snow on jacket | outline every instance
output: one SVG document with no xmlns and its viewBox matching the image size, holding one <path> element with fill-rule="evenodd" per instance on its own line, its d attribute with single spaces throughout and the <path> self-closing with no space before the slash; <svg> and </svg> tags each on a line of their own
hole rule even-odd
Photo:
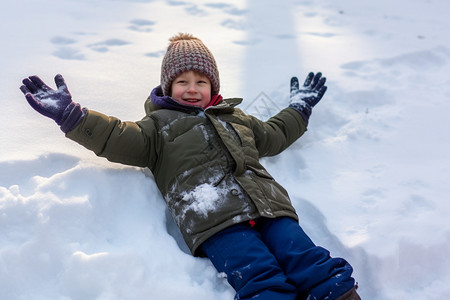
<svg viewBox="0 0 450 300">
<path fill-rule="evenodd" d="M 201 255 L 197 250 L 204 241 L 216 233 L 234 224 L 262 217 L 273 218 L 283 216 L 298 218 L 285 189 L 277 183 L 259 162 L 260 157 L 277 155 L 299 138 L 306 130 L 306 123 L 297 111 L 288 107 L 264 123 L 234 107 L 243 101 L 237 98 L 223 100 L 218 104 L 204 110 L 196 107 L 176 106 L 166 109 L 159 106 L 149 97 L 145 103 L 146 115 L 140 122 L 123 122 L 116 118 L 107 116 L 89 109 L 82 122 L 73 130 L 67 133 L 67 137 L 111 161 L 150 169 L 169 209 L 193 255 Z"/>
</svg>

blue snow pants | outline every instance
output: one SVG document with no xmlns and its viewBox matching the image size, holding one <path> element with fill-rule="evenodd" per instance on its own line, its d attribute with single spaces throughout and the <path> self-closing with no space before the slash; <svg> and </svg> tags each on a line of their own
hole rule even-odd
<svg viewBox="0 0 450 300">
<path fill-rule="evenodd" d="M 236 292 L 235 299 L 281 300 L 318 299 L 335 299 L 354 287 L 355 281 L 351 276 L 353 270 L 349 263 L 341 258 L 332 258 L 327 250 L 314 244 L 302 229 L 296 220 L 286 217 L 271 219 L 257 219 L 257 225 L 253 228 L 246 224 L 238 224 L 228 228 L 214 235 L 202 244 L 202 250 L 208 257 L 219 272 L 224 272 L 227 276 L 227 280 Z"/>
</svg>

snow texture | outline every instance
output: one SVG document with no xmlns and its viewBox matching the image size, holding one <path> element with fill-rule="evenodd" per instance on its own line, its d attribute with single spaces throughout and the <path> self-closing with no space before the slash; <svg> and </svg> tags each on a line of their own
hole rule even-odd
<svg viewBox="0 0 450 300">
<path fill-rule="evenodd" d="M 336 0 L 224 1 L 98 0 L 19 0 L 4 2 L 0 11 L 2 50 L 0 61 L 0 90 L 2 94 L 0 152 L 0 300 L 177 299 L 233 299 L 234 291 L 208 260 L 189 255 L 151 175 L 145 170 L 110 163 L 65 138 L 53 121 L 39 115 L 27 103 L 19 89 L 22 78 L 36 74 L 50 85 L 58 72 L 64 76 L 75 101 L 86 107 L 127 120 L 140 120 L 144 115 L 143 104 L 152 88 L 158 84 L 161 60 L 169 37 L 179 32 L 189 32 L 201 38 L 214 54 L 221 73 L 221 92 L 224 97 L 244 97 L 242 108 L 263 118 L 289 103 L 289 83 L 292 76 L 303 78 L 310 72 L 322 72 L 327 78 L 328 91 L 312 112 L 307 133 L 282 154 L 262 161 L 270 173 L 287 189 L 300 216 L 301 224 L 316 244 L 326 247 L 333 255 L 347 258 L 354 267 L 362 298 L 376 300 L 421 299 L 448 299 L 450 295 L 450 223 L 448 219 L 450 212 L 450 137 L 448 133 L 450 98 L 450 2 L 446 0 L 380 0 L 376 1 Z"/>
<path fill-rule="evenodd" d="M 183 201 L 192 202 L 191 204 L 186 207 L 186 210 L 191 210 L 202 216 L 206 218 L 211 211 L 215 211 L 222 198 L 217 188 L 209 184 L 204 183 L 198 186 L 192 191 L 188 193 L 183 193 Z"/>
</svg>

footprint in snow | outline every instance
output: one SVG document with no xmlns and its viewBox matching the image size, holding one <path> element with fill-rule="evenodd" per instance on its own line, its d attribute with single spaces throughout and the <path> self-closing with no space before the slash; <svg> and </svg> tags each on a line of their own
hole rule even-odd
<svg viewBox="0 0 450 300">
<path fill-rule="evenodd" d="M 167 3 L 171 6 L 183 6 L 188 4 L 188 3 L 183 1 L 179 1 L 173 0 L 175 1 L 168 1 Z"/>
<path fill-rule="evenodd" d="M 68 45 L 76 43 L 77 41 L 73 39 L 60 36 L 55 36 L 50 40 L 52 44 L 59 45 Z"/>
<path fill-rule="evenodd" d="M 142 19 L 135 19 L 130 21 L 131 25 L 128 28 L 131 30 L 141 32 L 150 32 L 153 30 L 152 26 L 156 24 L 154 21 Z"/>
<path fill-rule="evenodd" d="M 336 37 L 338 34 L 333 33 L 329 32 L 305 32 L 306 35 L 317 36 L 317 37 L 330 38 Z"/>
<path fill-rule="evenodd" d="M 283 40 L 290 39 L 295 39 L 296 37 L 295 35 L 289 34 L 278 34 L 274 36 L 275 38 Z"/>
<path fill-rule="evenodd" d="M 244 9 L 240 9 L 230 4 L 224 3 L 209 3 L 205 4 L 205 6 L 210 8 L 219 9 L 223 11 L 225 13 L 236 16 L 240 16 L 246 14 L 247 12 L 248 11 Z"/>
<path fill-rule="evenodd" d="M 145 56 L 154 58 L 158 58 L 163 57 L 166 51 L 164 50 L 159 50 L 161 51 L 150 52 L 145 54 Z"/>
<path fill-rule="evenodd" d="M 248 27 L 244 21 L 240 20 L 226 19 L 220 24 L 224 27 L 232 29 L 239 30 L 243 31 L 247 29 L 247 27 Z"/>
<path fill-rule="evenodd" d="M 219 24 L 227 28 L 238 30 L 247 30 L 247 26 L 244 19 L 236 19 L 236 17 L 244 16 L 247 12 L 247 10 L 237 8 L 237 7 L 230 4 L 224 3 L 206 3 L 204 6 L 208 8 L 217 9 L 215 10 L 220 10 L 221 13 L 224 13 L 230 15 L 231 17 L 226 19 Z"/>
<path fill-rule="evenodd" d="M 53 55 L 61 59 L 72 60 L 85 60 L 85 55 L 80 52 L 80 50 L 70 47 L 61 47 L 54 52 L 53 51 Z"/>
<path fill-rule="evenodd" d="M 74 48 L 69 46 L 74 44 L 78 41 L 73 39 L 65 37 L 59 36 L 54 36 L 50 41 L 50 42 L 55 45 L 59 47 L 58 48 L 54 53 L 53 51 L 53 55 L 61 59 L 72 60 L 84 60 L 85 58 L 84 54 L 81 53 L 80 50 Z"/>
<path fill-rule="evenodd" d="M 257 44 L 261 42 L 261 40 L 256 38 L 252 39 L 250 39 L 237 41 L 233 41 L 233 43 L 238 45 L 245 46 L 252 46 Z"/>
<path fill-rule="evenodd" d="M 169 6 L 186 6 L 185 8 L 186 12 L 190 14 L 191 15 L 202 16 L 207 15 L 207 13 L 199 7 L 199 6 L 188 2 L 180 1 L 172 0 L 174 1 L 169 1 L 167 2 Z"/>
<path fill-rule="evenodd" d="M 88 47 L 92 50 L 103 53 L 109 51 L 109 47 L 113 47 L 127 45 L 131 43 L 129 42 L 118 39 L 109 39 L 107 40 L 95 43 L 88 45 Z"/>
</svg>

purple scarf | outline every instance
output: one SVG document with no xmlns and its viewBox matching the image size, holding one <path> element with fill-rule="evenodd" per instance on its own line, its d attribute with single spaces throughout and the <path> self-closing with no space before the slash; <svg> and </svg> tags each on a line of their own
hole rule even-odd
<svg viewBox="0 0 450 300">
<path fill-rule="evenodd" d="M 152 102 L 158 106 L 165 109 L 184 110 L 182 111 L 189 110 L 190 110 L 188 106 L 184 105 L 181 104 L 174 100 L 172 97 L 163 95 L 163 91 L 160 85 L 158 86 L 152 90 L 150 97 Z M 199 107 L 195 107 L 193 108 L 197 108 Z"/>
<path fill-rule="evenodd" d="M 198 110 L 203 110 L 201 107 L 189 105 L 184 105 L 179 103 L 171 97 L 163 95 L 163 91 L 160 85 L 153 89 L 150 95 L 150 98 L 153 103 L 162 108 L 167 109 L 179 110 L 188 112 Z M 214 95 L 211 100 L 209 104 L 205 108 L 205 109 L 210 106 L 213 106 L 219 103 L 223 98 L 219 95 Z"/>
</svg>

